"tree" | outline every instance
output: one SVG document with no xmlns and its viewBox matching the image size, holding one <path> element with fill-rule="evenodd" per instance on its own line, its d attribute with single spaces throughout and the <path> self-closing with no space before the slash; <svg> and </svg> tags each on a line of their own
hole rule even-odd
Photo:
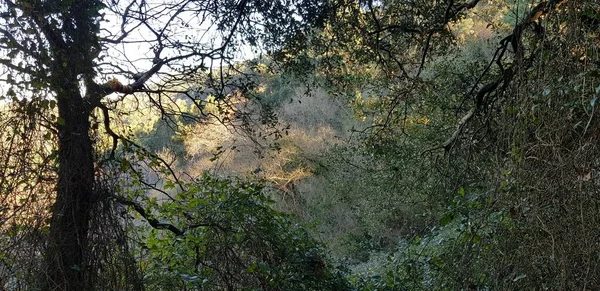
<svg viewBox="0 0 600 291">
<path fill-rule="evenodd" d="M 102 163 L 113 160 L 119 143 L 132 147 L 140 147 L 125 136 L 117 134 L 111 127 L 111 110 L 118 101 L 141 93 L 146 94 L 165 116 L 177 113 L 164 110 L 164 103 L 175 102 L 169 97 L 176 93 L 185 96 L 202 111 L 203 101 L 188 93 L 188 89 L 202 78 L 212 87 L 218 98 L 224 99 L 231 75 L 235 70 L 233 62 L 240 52 L 241 43 L 255 48 L 259 44 L 274 51 L 284 43 L 301 43 L 303 38 L 302 30 L 321 22 L 324 6 L 321 1 L 274 1 L 242 0 L 212 1 L 172 0 L 154 4 L 146 1 L 54 0 L 8 0 L 0 4 L 0 66 L 3 70 L 2 79 L 6 97 L 21 110 L 33 117 L 30 131 L 43 128 L 52 134 L 48 138 L 57 140 L 57 150 L 48 163 L 56 163 L 56 197 L 51 209 L 50 229 L 45 256 L 45 273 L 42 284 L 43 290 L 92 290 L 88 278 L 95 273 L 88 265 L 89 225 L 94 205 L 107 198 L 98 187 L 96 176 Z M 95 147 L 96 142 L 89 133 L 100 126 L 113 142 L 106 160 L 98 160 Z M 126 86 L 118 80 L 132 80 Z"/>
</svg>

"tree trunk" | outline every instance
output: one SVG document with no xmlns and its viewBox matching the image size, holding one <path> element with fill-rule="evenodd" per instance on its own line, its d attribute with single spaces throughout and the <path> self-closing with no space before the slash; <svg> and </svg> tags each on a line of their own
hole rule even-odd
<svg viewBox="0 0 600 291">
<path fill-rule="evenodd" d="M 52 210 L 49 244 L 46 261 L 47 272 L 43 289 L 48 290 L 83 291 L 92 289 L 88 286 L 87 253 L 87 244 L 90 214 L 94 198 L 94 186 L 93 153 L 92 142 L 89 136 L 90 123 L 89 118 L 90 110 L 76 87 L 69 90 L 65 93 L 57 92 L 57 98 L 60 118 L 58 122 L 59 143 L 58 154 L 59 161 L 57 193 L 56 200 Z"/>
</svg>

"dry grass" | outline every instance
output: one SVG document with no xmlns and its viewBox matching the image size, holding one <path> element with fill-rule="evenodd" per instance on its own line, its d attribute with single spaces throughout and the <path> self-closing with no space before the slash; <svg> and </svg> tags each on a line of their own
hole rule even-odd
<svg viewBox="0 0 600 291">
<path fill-rule="evenodd" d="M 311 176 L 314 169 L 313 162 L 332 145 L 341 143 L 346 134 L 343 130 L 349 126 L 342 121 L 348 114 L 343 108 L 322 92 L 317 92 L 307 96 L 299 89 L 294 96 L 277 111 L 280 123 L 289 125 L 282 137 L 276 141 L 279 146 L 278 150 L 262 148 L 257 148 L 256 140 L 233 131 L 217 122 L 195 126 L 185 138 L 184 142 L 187 154 L 187 171 L 195 175 L 199 174 L 204 171 L 211 171 L 228 175 L 257 176 L 272 182 L 283 190 L 287 190 L 292 184 Z M 220 152 L 218 158 L 214 160 L 215 154 Z"/>
<path fill-rule="evenodd" d="M 361 125 L 352 116 L 352 112 L 321 90 L 317 90 L 308 95 L 301 89 L 297 89 L 295 94 L 281 105 L 276 111 L 279 122 L 286 127 L 285 133 L 277 142 L 279 149 L 267 149 L 263 147 L 258 152 L 255 140 L 229 129 L 223 125 L 215 122 L 195 126 L 185 138 L 184 142 L 187 154 L 185 171 L 194 176 L 206 171 L 224 175 L 233 175 L 266 180 L 272 187 L 272 197 L 276 202 L 276 208 L 299 216 L 306 221 L 318 221 L 319 236 L 335 249 L 340 249 L 346 235 L 360 233 L 359 227 L 350 205 L 346 202 L 342 201 L 331 181 L 318 173 L 323 165 L 329 163 L 327 154 L 335 145 L 344 145 L 350 134 L 350 129 Z M 214 159 L 219 151 L 218 159 Z"/>
</svg>

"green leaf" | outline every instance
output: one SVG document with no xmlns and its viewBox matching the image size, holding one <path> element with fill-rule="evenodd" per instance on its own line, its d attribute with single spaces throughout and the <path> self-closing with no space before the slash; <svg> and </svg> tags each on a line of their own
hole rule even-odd
<svg viewBox="0 0 600 291">
<path fill-rule="evenodd" d="M 254 272 L 257 268 L 257 266 L 256 262 L 254 262 L 245 270 L 249 273 L 250 273 Z"/>
<path fill-rule="evenodd" d="M 480 242 L 481 242 L 481 238 L 480 236 L 476 234 L 472 234 L 472 238 L 471 239 L 474 244 L 476 244 Z"/>
<path fill-rule="evenodd" d="M 130 166 L 130 165 L 127 161 L 123 160 L 120 160 L 119 167 L 121 171 L 125 171 L 129 170 Z"/>
<path fill-rule="evenodd" d="M 452 213 L 445 213 L 440 220 L 440 224 L 441 226 L 445 226 L 451 222 L 454 218 Z"/>
<path fill-rule="evenodd" d="M 163 187 L 166 190 L 173 189 L 175 188 L 175 184 L 172 181 L 168 180 L 170 181 L 166 181 Z"/>
<path fill-rule="evenodd" d="M 416 244 L 420 244 L 421 240 L 421 237 L 417 235 L 416 237 L 415 235 L 413 242 Z"/>
<path fill-rule="evenodd" d="M 458 192 L 458 193 L 460 197 L 464 197 L 465 195 L 465 191 L 464 187 L 461 187 Z"/>
</svg>

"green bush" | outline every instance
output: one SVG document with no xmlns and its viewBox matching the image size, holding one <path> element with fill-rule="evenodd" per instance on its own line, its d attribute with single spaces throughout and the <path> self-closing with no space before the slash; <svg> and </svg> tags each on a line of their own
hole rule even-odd
<svg viewBox="0 0 600 291">
<path fill-rule="evenodd" d="M 186 190 L 173 197 L 175 201 L 156 203 L 153 210 L 157 220 L 168 219 L 181 233 L 152 229 L 142 241 L 140 251 L 146 284 L 149 290 L 344 290 L 348 287 L 341 273 L 330 265 L 321 244 L 310 236 L 308 232 L 290 216 L 277 212 L 271 208 L 271 202 L 263 193 L 263 186 L 259 183 L 244 182 L 236 179 L 218 178 L 205 175 L 194 183 L 185 185 Z"/>
</svg>

